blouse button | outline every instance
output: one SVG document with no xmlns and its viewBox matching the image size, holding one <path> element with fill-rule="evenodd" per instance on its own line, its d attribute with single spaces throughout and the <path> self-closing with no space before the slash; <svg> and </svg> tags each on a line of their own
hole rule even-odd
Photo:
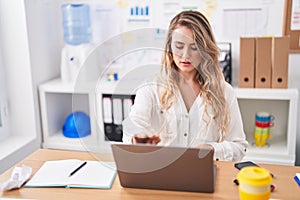
<svg viewBox="0 0 300 200">
<path fill-rule="evenodd" d="M 187 135 L 187 133 L 184 133 L 185 138 Z"/>
<path fill-rule="evenodd" d="M 185 117 L 188 118 L 188 114 L 185 114 Z"/>
</svg>

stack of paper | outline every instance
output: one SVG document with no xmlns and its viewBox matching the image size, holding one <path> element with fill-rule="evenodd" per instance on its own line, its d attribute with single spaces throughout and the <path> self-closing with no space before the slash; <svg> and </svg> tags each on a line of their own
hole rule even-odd
<svg viewBox="0 0 300 200">
<path fill-rule="evenodd" d="M 111 187 L 116 175 L 116 168 L 114 162 L 109 162 L 89 161 L 73 175 L 69 176 L 71 172 L 72 172 L 85 161 L 77 160 L 57 160 L 55 161 L 46 161 L 43 165 L 29 181 L 25 185 L 25 187 L 57 187 L 80 188 L 102 188 L 107 189 L 111 188 Z"/>
</svg>

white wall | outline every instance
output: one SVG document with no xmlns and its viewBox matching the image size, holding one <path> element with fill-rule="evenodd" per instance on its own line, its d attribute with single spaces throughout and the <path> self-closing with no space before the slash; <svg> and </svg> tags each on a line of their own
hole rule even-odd
<svg viewBox="0 0 300 200">
<path fill-rule="evenodd" d="M 7 92 L 7 111 L 9 127 L 8 137 L 5 138 L 0 141 L 0 173 L 39 147 L 41 138 L 41 135 L 39 131 L 40 125 L 38 121 L 39 115 L 37 107 L 38 103 L 32 82 L 33 78 L 31 72 L 31 64 L 28 39 L 27 38 L 27 27 L 25 13 L 25 6 L 23 0 L 6 0 L 4 1 L 0 1 L 0 41 L 2 53 L 3 64 L 5 73 L 5 85 Z"/>
<path fill-rule="evenodd" d="M 0 44 L 0 140 L 2 140 L 8 136 L 9 130 L 9 124 L 7 112 L 7 89 L 6 84 L 5 71 L 3 63 L 2 54 L 2 47 Z M 1 39 L 1 34 L 0 37 Z"/>
</svg>

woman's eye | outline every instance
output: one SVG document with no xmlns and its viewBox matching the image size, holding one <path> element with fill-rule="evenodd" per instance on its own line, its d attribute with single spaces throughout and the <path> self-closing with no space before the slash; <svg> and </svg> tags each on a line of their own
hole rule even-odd
<svg viewBox="0 0 300 200">
<path fill-rule="evenodd" d="M 184 45 L 180 44 L 175 44 L 175 47 L 178 49 L 183 49 L 184 47 Z"/>
<path fill-rule="evenodd" d="M 197 46 L 194 46 L 194 45 L 190 47 L 192 49 L 190 50 L 197 51 L 198 50 Z"/>
</svg>

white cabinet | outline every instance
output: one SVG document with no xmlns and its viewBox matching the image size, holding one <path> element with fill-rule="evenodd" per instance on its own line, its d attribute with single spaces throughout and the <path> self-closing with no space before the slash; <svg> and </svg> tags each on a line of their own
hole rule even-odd
<svg viewBox="0 0 300 200">
<path fill-rule="evenodd" d="M 40 85 L 40 96 L 43 131 L 43 147 L 48 148 L 95 151 L 100 152 L 110 152 L 110 142 L 105 140 L 102 105 L 103 94 L 122 95 L 130 95 L 134 94 L 134 88 L 127 84 L 118 84 L 118 88 L 114 87 L 117 84 L 105 82 L 99 84 L 102 86 L 98 88 L 92 84 L 85 89 L 75 90 L 73 85 L 69 83 L 64 83 L 57 79 Z M 246 136 L 249 142 L 249 146 L 245 160 L 251 160 L 260 163 L 272 163 L 288 165 L 295 165 L 295 159 L 296 131 L 298 93 L 297 89 L 247 89 L 235 88 L 236 91 L 244 125 Z M 78 139 L 64 137 L 61 130 L 65 119 L 70 113 L 77 110 L 82 110 L 90 115 L 92 132 L 90 136 Z M 275 123 L 272 140 L 268 141 L 268 145 L 261 147 L 256 147 L 253 143 L 253 134 L 255 122 L 255 113 L 259 111 L 265 111 L 271 113 L 275 116 Z"/>
</svg>

